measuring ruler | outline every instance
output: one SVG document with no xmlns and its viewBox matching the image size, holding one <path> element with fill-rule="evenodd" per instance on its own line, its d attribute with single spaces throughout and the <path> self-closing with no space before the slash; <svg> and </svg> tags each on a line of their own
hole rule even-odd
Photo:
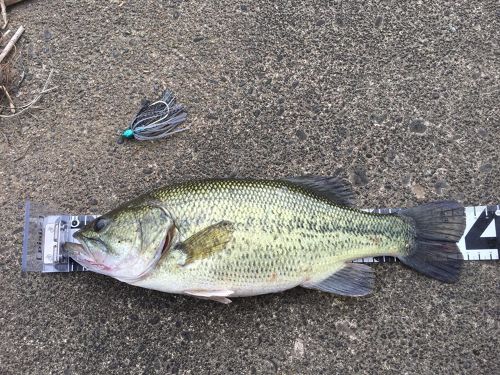
<svg viewBox="0 0 500 375">
<path fill-rule="evenodd" d="M 41 206 L 33 205 L 27 201 L 26 206 L 22 257 L 22 272 L 63 272 L 86 271 L 86 269 L 69 257 L 62 247 L 65 242 L 79 242 L 72 237 L 75 232 L 94 219 L 98 215 L 65 215 L 55 214 Z M 500 205 L 494 206 L 474 206 L 465 208 L 466 226 L 463 236 L 457 244 L 466 261 L 493 261 L 499 259 L 500 245 Z M 358 259 L 353 262 L 368 263 L 383 263 L 398 262 L 397 258 L 389 256 L 380 256 Z M 385 214 L 396 213 L 402 209 L 368 209 L 364 211 Z"/>
</svg>

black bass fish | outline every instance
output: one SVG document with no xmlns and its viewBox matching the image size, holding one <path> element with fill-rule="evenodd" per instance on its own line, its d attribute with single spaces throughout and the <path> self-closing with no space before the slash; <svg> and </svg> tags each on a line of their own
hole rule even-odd
<svg viewBox="0 0 500 375">
<path fill-rule="evenodd" d="M 66 243 L 66 248 L 74 259 L 87 268 L 133 285 L 171 293 L 177 293 L 229 303 L 229 297 L 250 296 L 283 291 L 298 286 L 346 296 L 365 296 L 374 289 L 374 273 L 368 265 L 350 262 L 363 257 L 387 255 L 399 258 L 401 262 L 428 276 L 446 282 L 457 282 L 463 259 L 456 243 L 462 236 L 465 226 L 464 208 L 455 201 L 435 202 L 407 209 L 397 214 L 382 214 L 368 213 L 352 207 L 352 191 L 340 178 L 307 176 L 278 180 L 247 180 L 229 179 L 194 181 L 155 190 L 131 201 L 97 218 L 74 235 L 81 244 Z"/>
</svg>

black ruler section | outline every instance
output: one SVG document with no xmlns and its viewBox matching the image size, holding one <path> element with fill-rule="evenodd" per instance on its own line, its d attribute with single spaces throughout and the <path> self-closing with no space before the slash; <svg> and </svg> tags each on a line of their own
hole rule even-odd
<svg viewBox="0 0 500 375">
<path fill-rule="evenodd" d="M 465 235 L 465 247 L 467 250 L 480 249 L 495 249 L 500 251 L 500 211 L 499 206 L 488 206 L 481 212 L 475 212 L 476 220 Z M 496 232 L 491 235 L 485 235 L 486 230 L 493 224 Z"/>
</svg>

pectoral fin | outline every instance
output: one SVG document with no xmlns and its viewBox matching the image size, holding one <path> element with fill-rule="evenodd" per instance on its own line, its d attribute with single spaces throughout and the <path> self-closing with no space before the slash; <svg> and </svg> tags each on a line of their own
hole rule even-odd
<svg viewBox="0 0 500 375">
<path fill-rule="evenodd" d="M 184 266 L 196 261 L 207 258 L 214 254 L 223 250 L 231 239 L 234 231 L 233 224 L 227 221 L 223 221 L 210 226 L 193 235 L 176 246 L 176 248 L 186 253 L 186 259 Z"/>
<path fill-rule="evenodd" d="M 355 263 L 348 263 L 341 269 L 327 278 L 318 282 L 310 282 L 300 285 L 303 287 L 346 296 L 364 296 L 371 293 L 374 287 L 374 279 L 375 279 L 373 270 L 367 265 Z"/>
</svg>

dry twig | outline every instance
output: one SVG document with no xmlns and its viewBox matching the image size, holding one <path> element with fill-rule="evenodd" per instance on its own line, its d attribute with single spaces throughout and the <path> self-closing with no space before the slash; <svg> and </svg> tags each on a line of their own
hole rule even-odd
<svg viewBox="0 0 500 375">
<path fill-rule="evenodd" d="M 5 1 L 5 5 L 8 6 L 13 5 L 22 1 L 24 0 L 3 0 Z"/>
<path fill-rule="evenodd" d="M 4 90 L 5 96 L 6 96 L 9 103 L 9 107 L 11 111 L 11 113 L 15 113 L 16 109 L 11 97 L 9 93 L 9 92 L 5 86 L 0 86 L 0 88 Z"/>
<path fill-rule="evenodd" d="M 8 107 L 12 113 L 15 113 L 15 106 L 10 95 L 10 91 L 13 87 L 12 86 L 12 65 L 12 59 L 6 63 L 2 63 L 15 47 L 15 44 L 22 34 L 25 29 L 21 26 L 16 32 L 13 37 L 9 40 L 4 49 L 0 54 L 0 94 L 1 92 L 0 101 L 4 98 L 8 101 Z M 10 31 L 6 32 L 2 38 L 3 41 Z"/>
<path fill-rule="evenodd" d="M 0 64 L 3 60 L 9 53 L 15 45 L 15 44 L 25 30 L 23 26 L 20 26 L 14 35 L 7 44 L 3 51 L 0 54 Z"/>
<path fill-rule="evenodd" d="M 0 0 L 0 4 L 1 14 L 3 21 L 3 25 L 1 28 L 3 29 L 7 26 L 8 22 L 7 16 L 6 7 L 20 2 L 24 0 Z"/>
<path fill-rule="evenodd" d="M 0 46 L 3 45 L 5 40 L 7 40 L 7 37 L 10 35 L 11 31 L 12 30 L 7 30 L 0 38 Z"/>
<path fill-rule="evenodd" d="M 30 102 L 22 106 L 13 108 L 17 111 L 18 109 L 19 111 L 10 115 L 1 115 L 0 113 L 0 118 L 9 118 L 20 115 L 31 107 L 35 105 L 45 94 L 55 90 L 58 86 L 51 87 L 49 88 L 48 86 L 50 82 L 53 72 L 53 70 L 51 70 L 47 79 L 42 89 L 34 99 Z"/>
<path fill-rule="evenodd" d="M 7 25 L 8 23 L 6 9 L 6 5 L 4 0 L 0 0 L 0 6 L 3 23 L 2 28 L 3 30 Z"/>
</svg>

